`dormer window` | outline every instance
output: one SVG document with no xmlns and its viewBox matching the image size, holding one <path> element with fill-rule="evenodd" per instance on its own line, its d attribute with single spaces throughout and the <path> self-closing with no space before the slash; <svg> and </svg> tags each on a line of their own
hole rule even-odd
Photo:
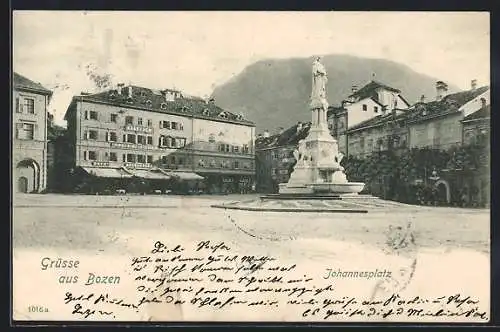
<svg viewBox="0 0 500 332">
<path fill-rule="evenodd" d="M 227 119 L 228 117 L 226 113 L 224 112 L 220 112 L 218 116 L 222 118 Z"/>
<path fill-rule="evenodd" d="M 203 115 L 205 116 L 209 116 L 210 114 L 209 110 L 206 108 L 203 110 Z"/>
<path fill-rule="evenodd" d="M 133 98 L 132 97 L 128 97 L 127 99 L 127 103 L 128 103 L 132 104 L 133 102 Z"/>
<path fill-rule="evenodd" d="M 146 93 L 143 91 L 141 91 L 140 96 L 142 97 L 146 97 Z"/>
<path fill-rule="evenodd" d="M 167 108 L 167 104 L 165 103 L 161 103 L 160 107 L 163 111 L 164 110 Z"/>
<path fill-rule="evenodd" d="M 116 96 L 116 92 L 113 90 L 109 92 L 111 93 L 109 94 L 110 98 L 115 98 Z"/>
<path fill-rule="evenodd" d="M 242 114 L 238 114 L 237 116 L 237 120 L 243 120 L 243 118 L 244 118 Z"/>
<path fill-rule="evenodd" d="M 150 100 L 148 100 L 147 99 L 146 104 L 148 107 L 152 107 L 152 101 Z"/>
<path fill-rule="evenodd" d="M 188 112 L 188 107 L 187 106 L 183 106 L 181 109 L 182 112 Z"/>
</svg>

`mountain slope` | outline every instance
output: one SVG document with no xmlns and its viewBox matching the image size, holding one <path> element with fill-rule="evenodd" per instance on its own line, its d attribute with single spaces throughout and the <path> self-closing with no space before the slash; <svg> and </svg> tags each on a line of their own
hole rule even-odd
<svg viewBox="0 0 500 332">
<path fill-rule="evenodd" d="M 310 115 L 308 105 L 311 88 L 311 69 L 313 58 L 272 59 L 259 61 L 246 67 L 242 72 L 224 84 L 215 88 L 213 94 L 217 104 L 223 108 L 236 113 L 241 112 L 257 124 L 257 133 L 267 129 L 272 132 L 279 127 L 287 128 L 299 121 L 310 121 Z M 337 105 L 350 94 L 352 85 L 356 85 L 360 88 L 372 79 L 372 73 L 376 74 L 376 80 L 401 90 L 404 97 L 411 103 L 418 101 L 421 95 L 425 95 L 427 102 L 435 97 L 435 82 L 440 79 L 420 74 L 401 64 L 386 60 L 363 58 L 346 55 L 327 55 L 322 57 L 322 62 L 327 69 L 329 80 L 327 87 L 327 95 L 330 105 Z M 455 92 L 459 89 L 449 85 L 449 92 Z"/>
</svg>

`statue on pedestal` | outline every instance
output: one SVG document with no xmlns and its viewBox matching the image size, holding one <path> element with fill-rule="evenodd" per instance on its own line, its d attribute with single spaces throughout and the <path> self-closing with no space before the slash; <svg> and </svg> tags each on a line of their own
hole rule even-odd
<svg viewBox="0 0 500 332">
<path fill-rule="evenodd" d="M 326 69 L 320 61 L 320 57 L 317 57 L 313 63 L 312 72 L 313 76 L 312 81 L 312 89 L 311 100 L 321 100 L 326 99 L 326 84 L 328 81 Z"/>
</svg>

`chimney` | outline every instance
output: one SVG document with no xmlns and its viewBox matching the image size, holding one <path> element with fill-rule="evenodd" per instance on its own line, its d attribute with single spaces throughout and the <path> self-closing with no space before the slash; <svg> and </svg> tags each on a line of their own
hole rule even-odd
<svg viewBox="0 0 500 332">
<path fill-rule="evenodd" d="M 265 128 L 263 135 L 264 138 L 266 138 L 270 136 L 269 131 L 266 129 Z"/>
<path fill-rule="evenodd" d="M 446 83 L 442 81 L 438 81 L 437 83 L 436 81 L 436 100 L 439 101 L 442 99 L 448 90 L 448 87 Z"/>
<path fill-rule="evenodd" d="M 124 83 L 118 83 L 117 86 L 117 90 L 119 95 L 123 94 L 122 93 L 122 90 L 124 86 Z"/>
<path fill-rule="evenodd" d="M 425 103 L 425 95 L 421 95 L 420 100 L 421 103 Z"/>
<path fill-rule="evenodd" d="M 357 85 L 352 85 L 351 90 L 352 94 L 356 93 L 358 90 L 358 89 Z"/>
<path fill-rule="evenodd" d="M 210 97 L 208 101 L 208 103 L 213 105 L 214 103 L 215 105 L 215 98 L 214 97 Z"/>
<path fill-rule="evenodd" d="M 130 84 L 128 87 L 128 98 L 132 98 L 133 94 L 133 88 Z"/>
<path fill-rule="evenodd" d="M 471 80 L 471 89 L 472 91 L 476 90 L 477 86 L 477 81 L 478 80 L 475 79 Z"/>
</svg>

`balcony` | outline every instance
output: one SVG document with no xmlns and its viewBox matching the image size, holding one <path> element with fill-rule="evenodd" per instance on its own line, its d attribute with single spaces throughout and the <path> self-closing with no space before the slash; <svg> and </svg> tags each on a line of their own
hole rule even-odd
<svg viewBox="0 0 500 332">
<path fill-rule="evenodd" d="M 124 128 L 127 131 L 139 132 L 143 133 L 147 133 L 149 134 L 153 132 L 153 129 L 150 127 L 140 126 L 138 125 L 126 124 Z"/>
</svg>

